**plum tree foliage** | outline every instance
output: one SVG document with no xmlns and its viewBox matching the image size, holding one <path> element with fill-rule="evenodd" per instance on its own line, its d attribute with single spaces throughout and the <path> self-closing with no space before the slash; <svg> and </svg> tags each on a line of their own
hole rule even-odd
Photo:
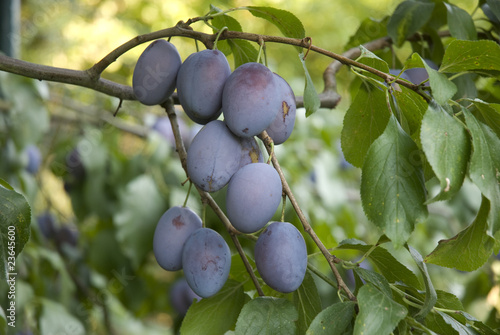
<svg viewBox="0 0 500 335">
<path fill-rule="evenodd" d="M 19 302 L 18 321 L 41 334 L 60 333 L 70 325 L 75 333 L 128 334 L 134 319 L 156 320 L 170 330 L 186 334 L 497 334 L 499 327 L 498 280 L 487 274 L 489 268 L 495 275 L 500 242 L 500 3 L 496 0 L 479 1 L 472 13 L 444 0 L 404 0 L 383 20 L 365 19 L 341 51 L 317 46 L 295 14 L 273 7 L 247 6 L 223 10 L 212 5 L 206 15 L 181 21 L 172 27 L 138 36 L 114 49 L 84 72 L 30 63 L 0 54 L 0 177 L 1 281 L 9 277 L 9 230 L 15 229 L 19 288 L 33 286 Z M 106 123 L 84 127 L 78 140 L 49 132 L 45 81 L 78 85 L 120 100 L 113 117 L 102 116 L 102 107 L 92 117 Z M 46 210 L 30 226 L 32 211 L 42 213 L 35 199 L 37 181 L 42 194 L 45 174 L 61 179 L 72 205 L 78 231 L 58 222 L 69 215 Z M 298 54 L 297 67 L 304 70 L 304 90 L 299 95 L 268 60 L 278 58 L 268 46 L 278 43 Z M 137 60 L 130 85 L 102 78 L 103 71 L 135 46 L 150 42 Z M 248 11 L 257 22 L 274 25 L 282 35 L 266 35 L 243 31 L 235 11 Z M 138 100 L 145 111 L 163 111 L 144 126 L 126 121 L 123 103 Z M 324 90 L 318 94 L 308 69 L 313 53 L 332 59 L 323 74 Z M 182 61 L 175 45 L 178 39 L 196 40 L 197 50 Z M 10 330 L 6 289 L 0 300 L 0 334 Z M 339 106 L 341 91 L 348 104 L 339 126 L 326 122 Z M 462 292 L 451 291 L 449 276 L 463 276 L 464 271 L 472 273 Z M 360 211 L 339 209 L 336 200 L 350 196 L 356 199 Z M 352 172 L 359 191 L 348 193 L 334 179 L 350 179 Z M 487 313 L 476 314 L 477 297 L 491 305 Z M 56 284 L 38 284 L 38 276 L 54 278 Z M 75 296 L 70 308 L 53 302 Z M 44 141 L 55 147 L 43 151 L 32 144 Z M 124 133 L 142 137 L 143 150 Z M 22 112 L 34 108 L 40 116 L 29 118 Z M 95 307 L 102 309 L 102 318 L 88 311 Z M 100 102 L 109 109 L 115 106 L 105 99 Z M 72 291 L 58 291 L 55 286 L 69 287 Z M 56 313 L 62 321 L 50 323 Z M 18 99 L 16 91 L 28 92 Z M 205 33 L 203 23 L 214 33 Z M 54 206 L 49 199 L 42 207 Z"/>
</svg>

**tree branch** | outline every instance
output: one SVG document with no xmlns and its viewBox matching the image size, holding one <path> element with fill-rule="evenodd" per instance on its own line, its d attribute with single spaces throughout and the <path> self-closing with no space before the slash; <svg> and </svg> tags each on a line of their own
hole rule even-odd
<svg viewBox="0 0 500 335">
<path fill-rule="evenodd" d="M 0 70 L 11 73 L 35 79 L 70 84 L 83 87 L 90 88 L 96 91 L 125 100 L 136 100 L 135 96 L 133 92 L 132 87 L 101 78 L 94 81 L 88 71 L 73 70 L 31 63 L 26 61 L 15 59 L 0 53 Z"/>
<path fill-rule="evenodd" d="M 177 36 L 186 37 L 201 41 L 208 48 L 212 48 L 217 35 L 194 31 L 189 25 L 194 20 L 189 20 L 188 23 L 180 22 L 173 27 L 137 36 L 116 48 L 90 68 L 86 70 L 74 70 L 37 64 L 16 59 L 0 54 L 0 70 L 36 79 L 70 84 L 90 88 L 99 92 L 125 100 L 136 100 L 132 87 L 101 78 L 102 74 L 106 68 L 122 55 L 133 48 L 143 43 L 156 39 Z M 333 76 L 342 64 L 358 67 L 374 74 L 387 81 L 394 81 L 420 94 L 418 86 L 399 79 L 351 59 L 357 54 L 354 50 L 351 54 L 340 55 L 310 44 L 307 39 L 300 39 L 233 31 L 225 31 L 220 35 L 219 40 L 234 39 L 243 39 L 258 43 L 262 41 L 267 42 L 284 44 L 306 48 L 336 60 L 339 64 L 329 66 L 323 76 L 325 83 L 324 91 L 320 95 L 322 108 L 335 108 L 341 98 L 336 91 L 336 83 Z M 297 97 L 297 107 L 303 107 L 303 97 Z M 179 103 L 177 97 L 174 93 L 173 98 L 175 103 Z"/>
<path fill-rule="evenodd" d="M 356 298 L 349 289 L 343 280 L 334 263 L 339 263 L 342 261 L 329 252 L 312 228 L 300 207 L 288 183 L 272 148 L 273 146 L 273 141 L 266 131 L 263 131 L 259 136 L 265 145 L 268 152 L 271 157 L 271 160 L 280 177 L 283 187 L 284 192 L 288 197 L 303 226 L 305 232 L 310 235 L 314 242 L 318 247 L 327 261 L 337 281 L 338 287 L 344 291 L 350 300 L 356 301 Z"/>
<path fill-rule="evenodd" d="M 234 228 L 227 217 L 210 194 L 204 191 L 195 185 L 195 186 L 203 201 L 205 201 L 214 211 L 226 228 L 238 252 L 251 279 L 260 297 L 265 295 L 264 294 L 252 267 L 249 262 L 237 237 L 240 233 Z M 176 144 L 176 151 L 178 152 L 181 164 L 187 176 L 189 177 L 187 173 L 187 153 L 181 136 L 173 101 L 169 99 L 162 105 L 165 109 L 170 120 Z"/>
</svg>

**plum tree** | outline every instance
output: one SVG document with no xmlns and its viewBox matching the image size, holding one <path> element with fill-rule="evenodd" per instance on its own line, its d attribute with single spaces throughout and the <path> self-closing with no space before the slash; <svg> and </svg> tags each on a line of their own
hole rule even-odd
<svg viewBox="0 0 500 335">
<path fill-rule="evenodd" d="M 278 98 L 280 94 L 279 88 L 272 72 L 265 66 L 259 63 L 252 63 L 246 63 L 236 68 L 227 80 L 223 90 L 222 107 L 225 121 L 233 133 L 241 137 L 250 137 L 259 134 L 269 126 L 281 109 L 282 100 Z"/>
<path fill-rule="evenodd" d="M 272 222 L 262 233 L 259 237 L 255 245 L 254 253 L 256 266 L 258 271 L 265 283 L 275 290 L 284 293 L 288 293 L 294 291 L 301 285 L 304 278 L 307 267 L 307 251 L 305 242 L 299 230 L 291 224 L 287 222 Z"/>
<path fill-rule="evenodd" d="M 153 248 L 154 254 L 159 265 L 164 269 L 170 271 L 174 271 L 182 269 L 182 251 L 185 243 L 189 236 L 196 230 L 202 228 L 202 222 L 199 216 L 190 209 L 186 207 L 174 206 L 167 210 L 161 217 L 155 229 L 153 240 Z"/>
<path fill-rule="evenodd" d="M 296 104 L 294 92 L 288 83 L 280 76 L 278 74 L 274 73 L 280 95 L 281 104 L 281 108 L 273 121 L 266 130 L 269 136 L 272 138 L 275 145 L 281 144 L 289 138 L 293 130 L 295 122 L 296 112 Z"/>
<path fill-rule="evenodd" d="M 169 291 L 169 299 L 170 303 L 175 310 L 179 315 L 184 316 L 191 305 L 195 299 L 198 301 L 202 298 L 196 294 L 189 286 L 185 278 L 181 278 L 176 281 L 171 287 Z"/>
<path fill-rule="evenodd" d="M 205 191 L 212 192 L 219 190 L 227 184 L 232 176 L 239 168 L 242 154 L 242 148 L 240 140 L 228 129 L 225 123 L 219 120 L 215 120 L 210 122 L 202 128 L 194 138 L 187 152 L 187 168 L 190 179 L 193 183 Z"/>
<path fill-rule="evenodd" d="M 229 182 L 226 195 L 226 203 L 227 215 L 233 226 L 241 232 L 248 233 L 253 233 L 263 228 L 269 221 L 276 211 L 281 201 L 282 189 L 282 185 L 278 172 L 271 166 L 264 163 L 249 164 L 239 169 L 233 176 Z"/>
<path fill-rule="evenodd" d="M 84 238 L 97 236 L 105 244 L 92 242 L 88 274 L 105 280 L 79 282 L 81 271 L 47 261 L 47 252 L 36 258 L 31 247 L 18 261 L 55 278 L 70 278 L 76 285 L 63 285 L 56 297 L 99 296 L 91 301 L 109 317 L 89 319 L 105 334 L 128 327 L 100 297 L 105 282 L 119 285 L 106 285 L 113 299 L 130 308 L 130 314 L 168 322 L 162 303 L 142 304 L 162 292 L 162 283 L 153 282 L 160 267 L 152 268 L 149 241 L 157 222 L 155 236 L 166 235 L 186 276 L 187 287 L 208 298 L 193 306 L 182 321 L 181 334 L 267 333 L 306 334 L 327 333 L 386 334 L 471 332 L 491 335 L 499 325 L 494 304 L 477 321 L 466 312 L 478 302 L 468 294 L 456 296 L 441 290 L 443 279 L 433 284 L 435 274 L 489 269 L 500 273 L 493 258 L 500 234 L 499 209 L 500 130 L 498 126 L 500 53 L 498 34 L 500 11 L 497 0 L 479 0 L 467 7 L 472 14 L 447 1 L 400 1 L 392 15 L 364 20 L 354 34 L 341 39 L 349 42 L 337 52 L 314 43 L 296 16 L 280 8 L 250 6 L 222 9 L 212 6 L 207 14 L 182 20 L 172 27 L 134 37 L 83 71 L 63 69 L 0 56 L 0 69 L 34 78 L 83 86 L 113 97 L 102 101 L 107 109 L 118 98 L 118 110 L 130 100 L 161 104 L 152 108 L 129 103 L 140 110 L 109 123 L 121 131 L 138 135 L 138 139 L 97 130 L 89 121 L 78 141 L 87 172 L 70 196 Z M 7 83 L 1 102 L 0 156 L 22 158 L 14 166 L 0 158 L 2 199 L 17 200 L 15 189 L 23 190 L 28 201 L 32 200 L 30 182 L 42 183 L 43 172 L 34 179 L 25 172 L 13 175 L 25 167 L 26 155 L 18 153 L 29 143 L 50 143 L 52 149 L 68 147 L 58 136 L 44 137 L 32 127 L 44 122 L 43 114 L 26 123 L 28 131 L 10 125 L 28 120 L 21 111 L 35 108 L 46 95 L 39 87 L 36 103 L 16 108 L 27 96 L 12 94 L 9 79 L 1 73 L 0 84 Z M 209 49 L 217 47 L 234 61 L 236 72 L 227 75 L 227 59 L 220 73 L 228 76 L 213 77 L 216 66 L 203 59 L 222 54 L 210 49 L 188 57 L 177 73 L 178 94 L 167 99 L 166 90 L 159 90 L 152 102 L 142 98 L 168 76 L 158 63 L 172 64 L 159 49 L 169 42 L 157 41 L 141 55 L 153 62 L 139 61 L 136 69 L 139 85 L 132 87 L 105 78 L 121 78 L 128 70 L 103 72 L 124 53 L 145 42 L 169 37 L 191 39 Z M 162 107 L 168 116 L 156 130 L 166 130 L 175 143 L 179 162 L 161 160 L 157 152 L 124 149 L 124 144 L 147 145 L 130 122 L 137 122 L 139 113 Z M 158 232 L 164 207 L 186 192 L 189 197 L 194 183 L 210 229 L 204 228 L 197 216 L 192 233 Z M 33 298 L 43 303 L 28 313 L 28 323 L 48 325 L 55 315 L 73 314 L 74 309 L 52 308 L 37 296 L 52 289 L 53 285 L 36 285 Z M 5 208 L 8 230 L 22 247 L 29 238 L 29 207 L 19 198 L 21 213 Z M 274 25 L 284 36 L 245 32 L 232 13 L 240 10 Z M 183 121 L 189 117 L 175 111 L 182 104 L 191 119 L 205 125 L 186 154 Z M 267 69 L 268 55 L 273 68 L 286 69 L 296 88 L 305 74 L 304 92 L 296 101 L 288 83 Z M 294 141 L 304 145 L 274 148 L 291 135 L 296 107 L 303 121 Z M 300 72 L 283 62 L 288 58 L 271 56 L 274 44 L 286 44 Z M 486 284 L 484 272 L 459 288 L 461 292 L 476 292 L 477 283 Z M 238 254 L 228 277 L 231 259 L 229 248 L 217 231 L 231 239 Z M 280 222 L 270 223 L 282 196 L 284 202 Z M 51 128 L 67 120 L 49 110 Z M 325 88 L 319 95 L 313 85 L 320 70 Z M 44 168 L 56 163 L 62 154 L 44 156 Z M 327 67 L 316 65 L 313 54 L 331 58 Z M 87 257 L 76 248 L 66 248 L 78 257 L 62 257 L 61 261 Z M 273 166 L 264 164 L 259 145 L 266 149 Z M 28 284 L 35 276 L 20 270 L 20 280 Z M 499 285 L 491 275 L 489 297 Z M 419 62 L 428 56 L 441 66 L 436 74 L 436 64 Z M 436 245 L 432 252 L 422 256 L 416 249 L 431 250 L 429 242 Z M 69 245 L 86 246 L 88 241 L 75 239 Z M 41 193 L 57 211 L 58 202 Z M 159 264 L 162 255 L 174 255 L 153 250 Z M 227 185 L 226 193 L 208 194 Z M 349 261 L 354 254 L 361 257 L 359 264 Z M 26 323 L 25 313 L 19 313 L 19 324 Z M 106 252 L 114 257 L 96 262 Z M 209 26 L 195 31 L 195 22 Z M 167 281 L 178 274 L 160 274 Z M 461 209 L 456 216 L 444 208 Z M 335 147 L 340 134 L 343 150 Z M 307 247 L 300 233 L 310 236 Z M 374 266 L 364 269 L 361 259 Z M 247 253 L 253 248 L 255 264 Z M 185 313 L 191 295 L 180 312 Z M 218 121 L 221 108 L 225 119 Z M 185 177 L 193 183 L 185 187 Z M 453 227 L 439 223 L 452 221 Z M 83 322 L 85 315 L 73 318 Z M 320 273 L 329 266 L 331 273 Z M 373 230 L 363 226 L 372 222 Z M 479 298 L 485 300 L 486 288 Z"/>
<path fill-rule="evenodd" d="M 177 74 L 182 62 L 181 58 L 175 46 L 162 38 L 151 43 L 143 52 L 139 58 L 134 69 L 132 83 L 134 94 L 139 101 L 146 105 L 155 105 L 164 102 L 167 98 L 171 96 L 175 89 Z"/>
<path fill-rule="evenodd" d="M 218 50 L 213 50 L 207 49 L 192 54 L 184 61 L 179 70 L 177 78 L 177 92 L 179 101 L 187 115 L 194 121 L 201 124 L 205 124 L 218 118 L 222 111 L 222 94 L 224 85 L 231 72 L 229 64 L 224 54 Z"/>
<path fill-rule="evenodd" d="M 194 292 L 201 297 L 207 298 L 217 293 L 224 285 L 228 277 L 231 265 L 231 255 L 229 247 L 223 237 L 215 231 L 209 228 L 201 228 L 192 233 L 186 242 L 182 254 L 182 261 L 184 274 L 189 285 Z"/>
</svg>

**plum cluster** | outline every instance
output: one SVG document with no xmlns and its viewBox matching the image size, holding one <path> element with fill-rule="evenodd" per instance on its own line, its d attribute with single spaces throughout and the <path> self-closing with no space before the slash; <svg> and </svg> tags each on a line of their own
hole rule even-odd
<svg viewBox="0 0 500 335">
<path fill-rule="evenodd" d="M 292 224 L 285 222 L 273 222 L 263 230 L 277 211 L 282 198 L 282 184 L 278 171 L 265 162 L 255 137 L 266 131 L 276 146 L 289 139 L 294 126 L 296 110 L 295 97 L 291 88 L 285 80 L 262 64 L 252 62 L 241 65 L 232 72 L 224 54 L 217 50 L 205 50 L 191 54 L 182 64 L 176 48 L 168 41 L 158 40 L 148 46 L 138 60 L 134 73 L 133 86 L 137 99 L 147 105 L 163 103 L 176 89 L 179 101 L 186 115 L 193 121 L 203 126 L 191 141 L 187 153 L 187 172 L 192 183 L 205 192 L 216 192 L 226 187 L 226 213 L 231 223 L 240 233 L 252 234 L 261 231 L 254 250 L 256 266 L 264 282 L 277 291 L 288 293 L 294 291 L 301 285 L 307 266 L 307 252 L 305 242 L 300 232 Z M 214 230 L 202 227 L 202 221 L 190 208 L 177 206 L 169 209 L 160 219 L 155 231 L 153 246 L 155 256 L 160 266 L 169 271 L 183 270 L 188 286 L 199 296 L 205 298 L 213 295 L 221 289 L 228 277 L 231 263 L 230 250 L 223 238 Z"/>
</svg>

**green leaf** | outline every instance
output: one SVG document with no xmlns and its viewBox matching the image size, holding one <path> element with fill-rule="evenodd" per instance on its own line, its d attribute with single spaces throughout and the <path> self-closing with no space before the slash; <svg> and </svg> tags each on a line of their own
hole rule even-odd
<svg viewBox="0 0 500 335">
<path fill-rule="evenodd" d="M 396 100 L 398 108 L 399 113 L 404 117 L 408 125 L 409 129 L 411 135 L 417 133 L 421 126 L 422 120 L 425 113 L 428 107 L 427 102 L 423 98 L 423 97 L 414 91 L 403 86 L 399 86 L 400 90 L 393 90 L 392 94 Z"/>
<path fill-rule="evenodd" d="M 361 45 L 359 47 L 361 51 L 361 55 L 355 60 L 358 62 L 385 73 L 389 73 L 389 67 L 386 61 L 380 58 L 376 55 Z M 361 69 L 355 68 L 355 73 L 360 75 L 364 80 L 368 79 L 375 87 L 380 86 L 383 82 L 385 85 L 385 81 L 377 75 L 367 71 Z"/>
<path fill-rule="evenodd" d="M 50 125 L 49 114 L 43 102 L 44 98 L 40 92 L 47 89 L 47 82 L 41 82 L 37 80 L 8 73 L 2 73 L 0 79 L 2 83 L 2 94 L 9 103 L 9 108 L 7 112 L 9 125 L 9 134 L 15 142 L 17 148 L 23 148 L 32 143 L 37 143 L 48 130 Z"/>
<path fill-rule="evenodd" d="M 245 40 L 232 39 L 227 41 L 229 46 L 231 49 L 233 55 L 235 67 L 236 68 L 243 64 L 250 62 L 255 62 L 258 56 L 258 52 L 251 43 Z"/>
<path fill-rule="evenodd" d="M 489 6 L 494 15 L 494 17 L 495 15 L 500 22 L 500 3 L 496 0 L 486 0 L 486 2 Z"/>
<path fill-rule="evenodd" d="M 457 91 L 456 85 L 446 77 L 446 75 L 435 70 L 428 65 L 420 55 L 413 53 L 411 59 L 410 63 L 417 64 L 421 64 L 426 70 L 429 76 L 429 83 L 432 91 L 432 95 L 437 102 L 441 105 L 445 104 L 450 99 L 454 96 Z"/>
<path fill-rule="evenodd" d="M 304 56 L 301 52 L 299 55 L 305 74 L 305 79 L 304 98 L 303 96 L 304 102 L 304 106 L 306 110 L 306 118 L 314 113 L 320 108 L 321 102 L 312 80 L 307 69 L 304 58 Z"/>
<path fill-rule="evenodd" d="M 500 46 L 493 41 L 487 40 L 474 41 L 456 40 L 449 44 L 445 52 L 442 63 L 440 68 L 440 72 L 453 73 L 469 71 L 472 71 L 484 73 L 484 71 L 500 71 Z"/>
<path fill-rule="evenodd" d="M 425 262 L 430 263 L 463 271 L 472 271 L 477 269 L 485 263 L 491 255 L 494 247 L 495 241 L 487 232 L 488 227 L 487 220 L 490 207 L 490 202 L 483 196 L 481 207 L 473 223 L 453 237 L 449 239 L 439 241 L 437 246 L 430 254 L 425 257 Z"/>
<path fill-rule="evenodd" d="M 384 274 L 385 278 L 392 283 L 400 281 L 405 283 L 410 286 L 420 289 L 422 286 L 416 275 L 404 265 L 399 262 L 388 250 L 382 247 L 377 247 L 370 253 L 369 258 L 372 264 L 378 268 L 379 272 Z M 350 240 L 345 240 L 338 245 L 336 249 L 342 249 L 359 250 L 366 253 L 367 251 L 371 249 L 372 245 L 349 243 Z"/>
<path fill-rule="evenodd" d="M 359 291 L 357 298 L 358 298 L 359 313 L 355 321 L 354 331 L 353 334 L 358 335 L 368 335 L 373 334 L 377 335 L 384 334 L 390 334 L 400 321 L 406 317 L 408 311 L 405 307 L 397 303 L 386 295 L 378 290 L 373 285 L 368 283 L 363 286 Z"/>
<path fill-rule="evenodd" d="M 490 127 L 496 134 L 500 139 L 500 104 L 492 103 L 487 103 L 479 99 L 468 99 L 468 101 L 472 102 L 479 113 L 474 113 L 475 117 L 480 121 L 481 121 Z"/>
<path fill-rule="evenodd" d="M 355 303 L 351 301 L 344 302 L 338 302 L 326 308 L 318 314 L 311 324 L 305 335 L 319 335 L 344 334 L 348 330 L 351 324 L 354 314 Z"/>
<path fill-rule="evenodd" d="M 468 160 L 471 150 L 469 137 L 461 122 L 452 117 L 442 108 L 435 104 L 430 104 L 422 122 L 422 126 L 420 136 L 423 150 L 432 168 L 440 182 L 441 192 L 432 199 L 426 202 L 429 203 L 441 200 L 450 200 L 460 189 L 467 171 Z"/>
<path fill-rule="evenodd" d="M 469 174 L 471 179 L 478 187 L 485 196 L 490 200 L 491 208 L 490 218 L 492 235 L 495 235 L 500 229 L 500 140 L 492 130 L 486 125 L 480 122 L 466 109 L 462 108 L 468 128 L 472 137 L 472 144 L 473 148 L 469 168 Z"/>
<path fill-rule="evenodd" d="M 387 27 L 388 34 L 397 46 L 400 47 L 408 37 L 412 35 L 425 25 L 431 16 L 434 8 L 434 4 L 426 2 L 408 0 L 399 4 L 389 20 Z"/>
<path fill-rule="evenodd" d="M 208 335 L 220 335 L 233 328 L 245 302 L 245 296 L 242 283 L 228 280 L 222 289 L 218 293 L 211 297 L 202 299 L 192 304 L 187 313 L 181 325 L 180 333 L 184 335 L 197 335 L 201 334 Z"/>
<path fill-rule="evenodd" d="M 255 290 L 255 287 L 248 273 L 241 257 L 238 253 L 234 253 L 231 258 L 231 266 L 230 271 L 229 278 L 235 281 L 240 282 L 244 284 L 244 290 L 247 291 Z M 252 258 L 248 255 L 246 255 L 249 263 L 252 268 L 255 272 L 256 266 L 255 268 L 255 263 Z"/>
<path fill-rule="evenodd" d="M 342 151 L 347 161 L 357 167 L 362 167 L 369 148 L 372 144 L 383 132 L 387 125 L 390 115 L 387 105 L 385 92 L 369 84 L 361 86 L 357 94 L 346 113 L 344 117 L 341 139 Z"/>
<path fill-rule="evenodd" d="M 366 65 L 383 72 L 388 74 L 389 70 L 389 67 L 387 63 L 372 52 L 367 49 L 363 46 L 359 46 L 359 47 L 361 51 L 361 55 L 355 60 Z M 382 80 L 380 77 L 370 73 L 365 73 L 368 75 L 372 76 L 378 80 Z"/>
<path fill-rule="evenodd" d="M 31 209 L 27 201 L 23 195 L 13 190 L 11 186 L 5 181 L 0 178 L 0 232 L 1 236 L 0 241 L 0 280 L 8 279 L 8 273 L 16 273 L 15 259 L 23 249 L 30 237 Z"/>
<path fill-rule="evenodd" d="M 301 285 L 297 290 L 293 292 L 293 303 L 298 313 L 297 329 L 299 334 L 304 334 L 315 317 L 322 309 L 321 300 L 314 279 L 308 270 Z"/>
<path fill-rule="evenodd" d="M 161 194 L 157 188 L 155 183 L 151 176 L 147 175 L 141 175 L 128 183 L 125 189 L 119 193 L 120 202 L 120 206 L 113 217 L 113 221 L 117 230 L 117 238 L 124 254 L 132 260 L 132 264 L 136 269 L 140 264 L 144 258 L 151 250 L 153 235 L 158 221 L 165 209 Z"/>
<path fill-rule="evenodd" d="M 447 10 L 447 19 L 449 28 L 451 35 L 457 39 L 464 40 L 477 40 L 477 33 L 472 18 L 469 13 L 462 9 L 456 6 L 451 4 L 445 3 Z"/>
<path fill-rule="evenodd" d="M 361 190 L 361 198 L 364 211 L 368 218 L 390 238 L 396 247 L 402 246 L 408 239 L 413 230 L 416 223 L 421 222 L 427 217 L 427 209 L 424 204 L 426 196 L 421 163 L 412 156 L 419 152 L 415 143 L 400 127 L 395 118 L 391 117 L 383 134 L 373 142 L 369 149 L 362 169 Z"/>
<path fill-rule="evenodd" d="M 297 311 L 291 302 L 285 299 L 281 299 L 270 297 L 257 297 L 244 305 L 238 318 L 235 330 L 235 334 L 258 335 L 289 335 L 297 333 L 296 321 L 298 320 L 298 315 Z"/>
<path fill-rule="evenodd" d="M 389 283 L 385 277 L 380 274 L 370 270 L 365 269 L 361 267 L 356 267 L 354 270 L 361 278 L 368 282 L 372 284 L 388 297 L 392 299 L 392 291 L 390 287 Z"/>
<path fill-rule="evenodd" d="M 293 38 L 302 39 L 305 37 L 305 30 L 301 22 L 295 15 L 290 12 L 285 10 L 268 7 L 247 6 L 246 9 L 250 11 L 251 14 L 257 17 L 262 18 L 270 22 L 276 26 L 282 32 L 284 36 Z"/>
<path fill-rule="evenodd" d="M 425 289 L 425 299 L 422 308 L 415 316 L 416 319 L 424 319 L 428 313 L 432 310 L 437 301 L 437 294 L 427 270 L 427 268 L 421 255 L 418 251 L 411 246 L 407 245 L 409 251 L 424 279 Z"/>
<path fill-rule="evenodd" d="M 212 18 L 211 23 L 217 30 L 213 29 L 213 33 L 218 33 L 219 30 L 226 27 L 231 31 L 237 31 L 241 32 L 242 28 L 239 22 L 231 16 L 225 14 L 223 15 L 219 15 Z M 217 43 L 217 48 L 221 51 L 226 55 L 232 54 L 232 49 L 229 44 L 231 40 L 219 40 Z M 221 10 L 217 8 L 220 13 Z M 215 8 L 217 7 L 211 6 Z"/>
<path fill-rule="evenodd" d="M 7 324 L 7 320 L 4 309 L 0 306 L 0 334 L 3 335 L 7 334 L 7 328 L 8 330 Z"/>
<path fill-rule="evenodd" d="M 446 313 L 440 311 L 436 311 L 442 318 L 445 322 L 451 326 L 459 335 L 476 335 L 478 334 L 474 328 L 468 325 L 460 323 L 460 322 L 451 316 Z"/>
<path fill-rule="evenodd" d="M 418 67 L 419 68 L 425 68 L 429 78 L 428 81 L 432 91 L 432 95 L 439 104 L 444 104 L 456 94 L 457 88 L 455 84 L 451 81 L 443 74 L 435 70 L 427 64 L 427 62 L 417 53 L 413 53 L 411 57 L 406 60 L 405 65 L 406 69 Z"/>
<path fill-rule="evenodd" d="M 380 38 L 387 36 L 387 29 L 386 27 L 388 18 L 387 16 L 384 20 L 378 21 L 372 18 L 367 18 L 362 21 L 360 25 L 355 34 L 351 36 L 348 42 L 345 47 L 345 51 L 359 46 L 366 43 L 374 40 Z"/>
<path fill-rule="evenodd" d="M 64 306 L 60 304 L 47 299 L 41 299 L 43 308 L 39 322 L 40 334 L 62 334 L 70 332 L 72 334 L 77 335 L 81 335 L 85 334 L 85 329 L 81 322 L 77 318 L 70 314 Z"/>
</svg>

